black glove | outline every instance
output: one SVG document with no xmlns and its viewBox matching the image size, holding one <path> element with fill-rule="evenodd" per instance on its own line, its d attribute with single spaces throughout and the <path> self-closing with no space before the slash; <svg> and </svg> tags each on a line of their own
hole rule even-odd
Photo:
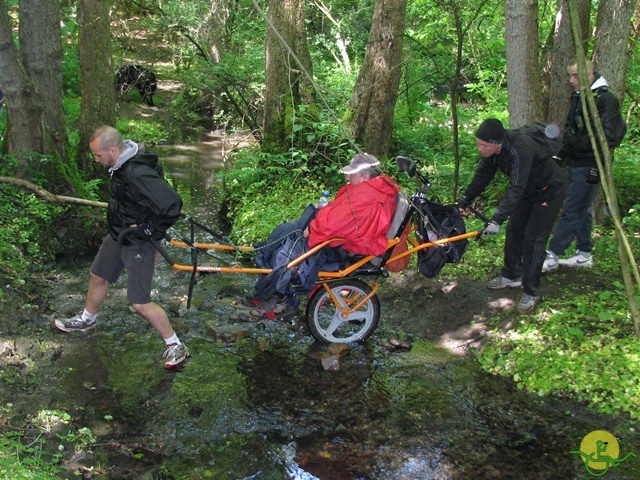
<svg viewBox="0 0 640 480">
<path fill-rule="evenodd" d="M 153 230 L 148 224 L 144 223 L 142 224 L 137 226 L 136 231 L 136 233 L 139 237 L 140 238 L 144 240 L 151 240 L 153 236 Z"/>
<path fill-rule="evenodd" d="M 484 235 L 497 235 L 501 229 L 501 225 L 493 221 L 492 221 L 487 225 L 482 233 Z"/>
<path fill-rule="evenodd" d="M 457 204 L 457 208 L 460 209 L 466 209 L 471 206 L 471 202 L 467 197 L 463 196 L 458 202 Z"/>
</svg>

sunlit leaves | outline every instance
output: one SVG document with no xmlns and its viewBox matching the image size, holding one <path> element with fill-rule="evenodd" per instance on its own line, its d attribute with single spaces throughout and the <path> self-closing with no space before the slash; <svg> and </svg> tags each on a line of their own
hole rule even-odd
<svg viewBox="0 0 640 480">
<path fill-rule="evenodd" d="M 575 296 L 569 301 L 557 306 L 553 313 L 525 322 L 516 329 L 496 339 L 479 354 L 479 358 L 485 369 L 494 373 L 512 377 L 518 384 L 518 388 L 525 388 L 540 395 L 572 393 L 578 399 L 589 401 L 595 408 L 607 413 L 614 413 L 621 410 L 629 413 L 634 417 L 640 417 L 640 344 L 632 333 L 632 326 L 623 292 L 617 289 L 586 295 Z"/>
</svg>

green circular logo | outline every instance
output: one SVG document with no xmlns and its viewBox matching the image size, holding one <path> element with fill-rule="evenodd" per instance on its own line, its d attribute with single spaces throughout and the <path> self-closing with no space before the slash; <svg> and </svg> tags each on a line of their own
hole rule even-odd
<svg viewBox="0 0 640 480">
<path fill-rule="evenodd" d="M 594 470 L 604 470 L 608 469 L 611 460 L 617 460 L 619 456 L 619 444 L 615 437 L 609 432 L 601 430 L 596 430 L 586 435 L 582 441 L 580 447 L 580 451 L 584 453 L 583 462 L 588 463 L 587 467 Z"/>
</svg>

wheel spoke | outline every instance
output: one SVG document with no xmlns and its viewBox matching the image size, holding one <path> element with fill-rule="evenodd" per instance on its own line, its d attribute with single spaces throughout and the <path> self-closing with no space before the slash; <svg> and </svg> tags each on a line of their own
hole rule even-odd
<svg viewBox="0 0 640 480">
<path fill-rule="evenodd" d="M 340 312 L 336 307 L 335 312 L 329 325 L 325 331 L 324 331 L 328 338 L 335 340 L 334 333 L 337 330 L 345 323 Z"/>
<path fill-rule="evenodd" d="M 379 317 L 379 301 L 375 295 L 369 298 L 359 309 L 344 316 L 341 310 L 350 310 L 371 293 L 371 287 L 360 279 L 349 279 L 333 283 L 331 290 L 335 299 L 335 304 L 326 290 L 321 290 L 311 299 L 307 314 L 307 321 L 313 335 L 317 340 L 336 343 L 345 343 L 366 340 L 376 328 Z"/>
</svg>

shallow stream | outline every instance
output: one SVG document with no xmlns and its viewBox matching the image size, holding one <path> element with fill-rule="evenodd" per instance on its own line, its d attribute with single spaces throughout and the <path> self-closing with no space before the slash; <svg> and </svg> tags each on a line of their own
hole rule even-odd
<svg viewBox="0 0 640 480">
<path fill-rule="evenodd" d="M 0 419 L 13 424 L 37 417 L 38 412 L 67 412 L 69 419 L 53 413 L 46 418 L 51 450 L 63 448 L 64 478 L 78 478 L 73 472 L 83 472 L 83 478 L 136 479 L 310 479 L 333 480 L 372 479 L 592 479 L 579 455 L 569 453 L 579 450 L 584 436 L 595 430 L 609 431 L 618 439 L 621 455 L 640 451 L 640 443 L 624 419 L 593 414 L 575 402 L 532 395 L 516 388 L 512 381 L 483 373 L 471 354 L 442 346 L 447 343 L 436 341 L 427 302 L 456 302 L 455 294 L 414 295 L 434 285 L 411 274 L 396 276 L 381 296 L 382 314 L 379 328 L 366 343 L 344 349 L 318 344 L 308 335 L 302 315 L 292 321 L 255 321 L 237 299 L 252 286 L 255 277 L 230 274 L 199 275 L 191 309 L 185 309 L 189 274 L 178 272 L 159 258 L 154 286 L 155 301 L 167 309 L 176 330 L 192 352 L 192 358 L 178 371 L 165 371 L 159 359 L 164 347 L 157 333 L 127 306 L 123 278 L 113 285 L 93 334 L 71 335 L 54 332 L 50 322 L 55 315 L 70 316 L 81 310 L 88 281 L 86 274 L 91 258 L 60 262 L 51 295 L 51 316 L 36 314 L 6 323 L 0 330 L 0 342 L 13 342 L 13 365 L 4 353 L 0 402 L 14 405 Z M 208 138 L 202 146 L 166 148 L 160 151 L 166 170 L 185 199 L 185 211 L 215 227 L 219 182 L 213 174 L 223 166 L 215 138 Z M 640 459 L 630 458 L 605 472 L 604 479 L 640 479 Z M 411 344 L 411 349 L 390 349 L 389 338 L 401 338 Z M 322 360 L 330 355 L 339 359 L 325 370 Z M 399 296 L 404 281 L 414 294 Z M 436 337 L 445 339 L 447 326 L 440 325 Z"/>
</svg>

